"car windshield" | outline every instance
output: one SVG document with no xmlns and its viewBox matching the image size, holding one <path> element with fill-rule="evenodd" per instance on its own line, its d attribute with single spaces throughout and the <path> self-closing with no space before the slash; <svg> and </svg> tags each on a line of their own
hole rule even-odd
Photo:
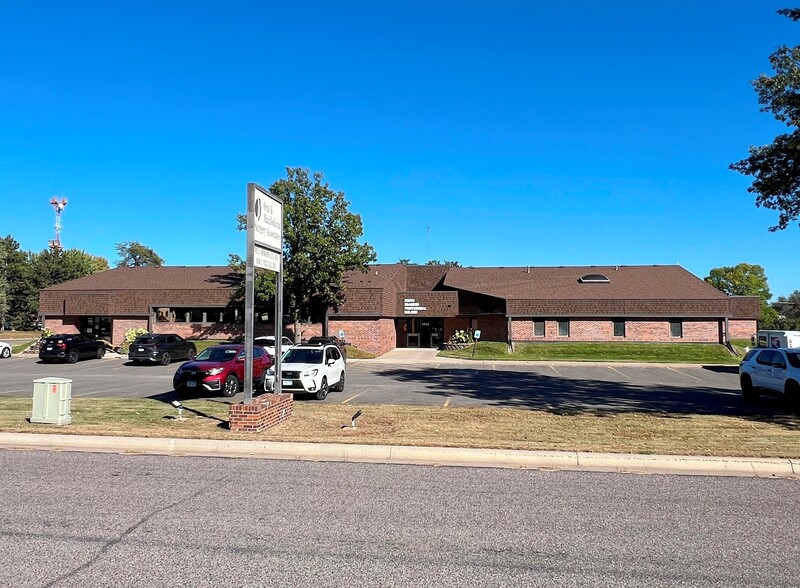
<svg viewBox="0 0 800 588">
<path fill-rule="evenodd" d="M 199 361 L 224 362 L 231 360 L 237 355 L 238 350 L 233 348 L 215 348 L 211 347 L 204 350 L 199 354 L 197 355 L 196 360 Z"/>
<path fill-rule="evenodd" d="M 788 361 L 791 366 L 796 368 L 800 368 L 800 352 L 787 352 L 787 357 Z"/>
<path fill-rule="evenodd" d="M 318 349 L 302 349 L 294 348 L 287 351 L 283 356 L 283 361 L 286 363 L 309 363 L 311 364 L 322 363 L 322 350 Z"/>
</svg>

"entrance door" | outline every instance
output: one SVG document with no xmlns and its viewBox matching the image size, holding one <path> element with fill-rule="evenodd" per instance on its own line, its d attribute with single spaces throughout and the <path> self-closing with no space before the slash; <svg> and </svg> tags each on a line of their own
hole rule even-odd
<svg viewBox="0 0 800 588">
<path fill-rule="evenodd" d="M 437 347 L 442 343 L 443 327 L 443 318 L 419 318 L 420 347 L 428 347 L 433 348 Z"/>
<path fill-rule="evenodd" d="M 111 336 L 111 321 L 110 317 L 90 316 L 85 316 L 81 318 L 81 333 L 92 338 L 101 338 L 110 340 Z"/>
<path fill-rule="evenodd" d="M 406 335 L 406 346 L 413 348 L 435 348 L 442 344 L 443 330 L 443 318 L 410 318 L 406 319 L 404 331 Z"/>
</svg>

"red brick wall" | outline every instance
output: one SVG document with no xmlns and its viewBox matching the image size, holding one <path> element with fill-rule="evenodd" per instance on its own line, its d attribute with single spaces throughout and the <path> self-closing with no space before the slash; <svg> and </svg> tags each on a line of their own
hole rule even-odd
<svg viewBox="0 0 800 588">
<path fill-rule="evenodd" d="M 121 345 L 124 341 L 126 332 L 131 329 L 148 328 L 148 323 L 147 319 L 141 318 L 128 318 L 130 319 L 112 318 L 112 339 L 111 343 L 115 345 Z"/>
<path fill-rule="evenodd" d="M 377 355 L 383 354 L 395 348 L 396 342 L 395 319 L 387 318 L 337 320 L 329 318 L 328 327 L 328 335 L 338 335 L 339 330 L 345 330 L 345 341 L 361 349 Z"/>
<path fill-rule="evenodd" d="M 453 334 L 458 330 L 468 330 L 470 327 L 470 322 L 468 316 L 458 316 L 456 317 L 445 317 L 443 324 L 443 342 L 448 342 Z"/>
<path fill-rule="evenodd" d="M 750 339 L 751 337 L 756 335 L 758 329 L 756 320 L 729 320 L 728 326 L 729 330 L 729 335 L 731 339 Z"/>
<path fill-rule="evenodd" d="M 545 337 L 533 337 L 533 319 L 512 319 L 512 330 L 511 337 L 513 341 L 630 341 L 653 342 L 699 342 L 720 343 L 720 325 L 718 320 L 683 320 L 683 336 L 679 338 L 670 337 L 670 325 L 668 320 L 625 320 L 625 337 L 613 337 L 613 320 L 569 320 L 569 337 L 558 337 L 557 320 L 545 320 Z"/>
<path fill-rule="evenodd" d="M 79 334 L 80 317 L 74 316 L 68 316 L 63 318 L 45 318 L 43 326 L 57 334 Z"/>
</svg>

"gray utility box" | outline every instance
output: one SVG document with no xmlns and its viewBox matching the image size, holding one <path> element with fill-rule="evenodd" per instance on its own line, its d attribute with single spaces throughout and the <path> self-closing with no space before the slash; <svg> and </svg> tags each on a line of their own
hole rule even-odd
<svg viewBox="0 0 800 588">
<path fill-rule="evenodd" d="M 65 424 L 71 423 L 71 388 L 72 380 L 58 377 L 51 377 L 33 380 L 33 407 L 30 422 L 34 423 Z"/>
</svg>

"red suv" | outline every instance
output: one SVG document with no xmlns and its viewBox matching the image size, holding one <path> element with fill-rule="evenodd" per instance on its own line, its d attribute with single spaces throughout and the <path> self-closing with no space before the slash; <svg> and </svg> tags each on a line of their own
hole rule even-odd
<svg viewBox="0 0 800 588">
<path fill-rule="evenodd" d="M 245 349 L 243 345 L 227 344 L 207 348 L 197 355 L 195 359 L 181 365 L 173 376 L 173 388 L 176 392 L 202 389 L 213 392 L 219 392 L 226 397 L 232 397 L 238 392 L 244 380 Z M 265 390 L 266 370 L 274 363 L 269 355 L 262 347 L 253 346 L 253 373 L 254 389 Z"/>
</svg>

